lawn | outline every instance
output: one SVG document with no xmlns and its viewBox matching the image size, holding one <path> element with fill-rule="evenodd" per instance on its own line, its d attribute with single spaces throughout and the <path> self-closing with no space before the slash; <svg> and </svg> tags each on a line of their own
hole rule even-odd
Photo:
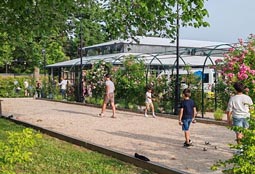
<svg viewBox="0 0 255 174">
<path fill-rule="evenodd" d="M 42 138 L 36 141 L 36 146 L 30 149 L 30 152 L 32 152 L 31 161 L 21 164 L 16 165 L 15 168 L 16 173 L 33 174 L 153 174 L 150 171 L 135 167 L 135 166 L 118 160 L 104 155 L 99 153 L 88 150 L 82 147 L 77 146 L 57 139 L 46 135 L 42 134 Z M 21 132 L 26 128 L 4 119 L 0 119 L 0 142 L 6 141 L 8 131 L 15 132 Z"/>
</svg>

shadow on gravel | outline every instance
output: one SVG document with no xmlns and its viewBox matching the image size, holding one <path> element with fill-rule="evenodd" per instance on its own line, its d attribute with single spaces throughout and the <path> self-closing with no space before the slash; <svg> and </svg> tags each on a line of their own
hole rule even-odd
<svg viewBox="0 0 255 174">
<path fill-rule="evenodd" d="M 79 112 L 71 110 L 57 109 L 52 109 L 59 112 L 63 112 L 75 114 L 84 115 L 94 117 L 98 117 L 97 114 L 93 114 L 88 112 Z"/>
</svg>

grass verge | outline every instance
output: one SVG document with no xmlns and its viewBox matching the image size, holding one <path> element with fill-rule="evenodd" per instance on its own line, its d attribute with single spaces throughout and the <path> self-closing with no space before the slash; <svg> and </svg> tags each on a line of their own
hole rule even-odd
<svg viewBox="0 0 255 174">
<path fill-rule="evenodd" d="M 77 146 L 57 139 L 43 134 L 41 139 L 37 140 L 37 146 L 31 149 L 32 155 L 32 159 L 30 162 L 20 165 L 16 165 L 15 168 L 16 173 L 37 174 L 101 174 L 152 174 L 153 172 L 143 169 L 136 167 L 135 166 L 118 160 L 104 155 L 99 153 L 88 150 L 82 147 Z M 21 126 L 9 121 L 4 119 L 0 119 L 0 141 L 5 141 L 7 137 L 7 131 L 16 132 L 21 132 L 25 127 Z"/>
</svg>

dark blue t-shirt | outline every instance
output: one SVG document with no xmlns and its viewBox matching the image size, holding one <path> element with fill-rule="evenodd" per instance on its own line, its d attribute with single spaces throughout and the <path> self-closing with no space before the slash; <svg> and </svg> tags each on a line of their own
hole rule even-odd
<svg viewBox="0 0 255 174">
<path fill-rule="evenodd" d="M 180 109 L 181 108 L 183 108 L 183 113 L 182 120 L 187 119 L 192 119 L 193 115 L 193 108 L 196 107 L 194 101 L 191 99 L 185 99 L 181 101 Z"/>
</svg>

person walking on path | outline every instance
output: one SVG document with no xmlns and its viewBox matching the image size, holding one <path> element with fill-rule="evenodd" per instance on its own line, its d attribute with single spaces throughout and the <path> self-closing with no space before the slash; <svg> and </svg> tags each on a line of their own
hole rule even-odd
<svg viewBox="0 0 255 174">
<path fill-rule="evenodd" d="M 110 78 L 110 74 L 106 74 L 104 78 L 105 78 L 105 92 L 104 101 L 102 107 L 101 114 L 100 112 L 99 116 L 103 117 L 105 112 L 107 103 L 111 102 L 110 103 L 112 108 L 112 118 L 116 118 L 115 111 L 116 113 L 116 110 L 114 100 L 114 94 L 115 86 L 113 82 L 112 82 Z"/>
<path fill-rule="evenodd" d="M 147 113 L 149 109 L 150 111 L 150 108 L 152 112 L 152 116 L 155 118 L 156 118 L 155 111 L 154 113 L 154 108 L 152 96 L 152 90 L 150 86 L 147 88 L 147 91 L 145 97 L 146 98 L 145 101 L 146 106 L 144 116 L 147 117 L 148 117 Z"/>
<path fill-rule="evenodd" d="M 66 95 L 67 85 L 68 81 L 64 78 L 61 78 L 61 82 L 59 84 L 61 92 L 62 98 L 63 100 L 66 99 Z"/>
<path fill-rule="evenodd" d="M 188 147 L 193 144 L 190 138 L 190 130 L 189 130 L 191 122 L 195 123 L 195 117 L 197 113 L 195 102 L 191 99 L 190 100 L 191 93 L 190 89 L 186 88 L 183 92 L 183 97 L 184 97 L 182 101 L 181 102 L 179 114 L 179 125 L 181 125 L 184 132 L 185 139 L 184 146 L 184 147 Z"/>
<path fill-rule="evenodd" d="M 39 80 L 37 80 L 36 83 L 36 96 L 35 94 L 36 98 L 41 98 L 41 94 L 42 86 Z"/>
<path fill-rule="evenodd" d="M 230 98 L 228 103 L 227 110 L 227 121 L 229 125 L 234 126 L 245 128 L 248 128 L 249 126 L 248 120 L 250 116 L 249 109 L 250 106 L 253 105 L 253 101 L 252 100 L 248 95 L 244 94 L 243 93 L 245 89 L 244 85 L 240 82 L 236 82 L 233 86 L 236 91 L 236 94 Z M 241 132 L 236 132 L 236 140 L 239 145 L 241 138 L 242 140 L 243 135 Z"/>
<path fill-rule="evenodd" d="M 27 96 L 25 97 L 29 96 L 29 94 L 28 87 L 29 89 L 29 84 L 27 80 L 25 80 L 24 83 L 24 96 Z"/>
</svg>

